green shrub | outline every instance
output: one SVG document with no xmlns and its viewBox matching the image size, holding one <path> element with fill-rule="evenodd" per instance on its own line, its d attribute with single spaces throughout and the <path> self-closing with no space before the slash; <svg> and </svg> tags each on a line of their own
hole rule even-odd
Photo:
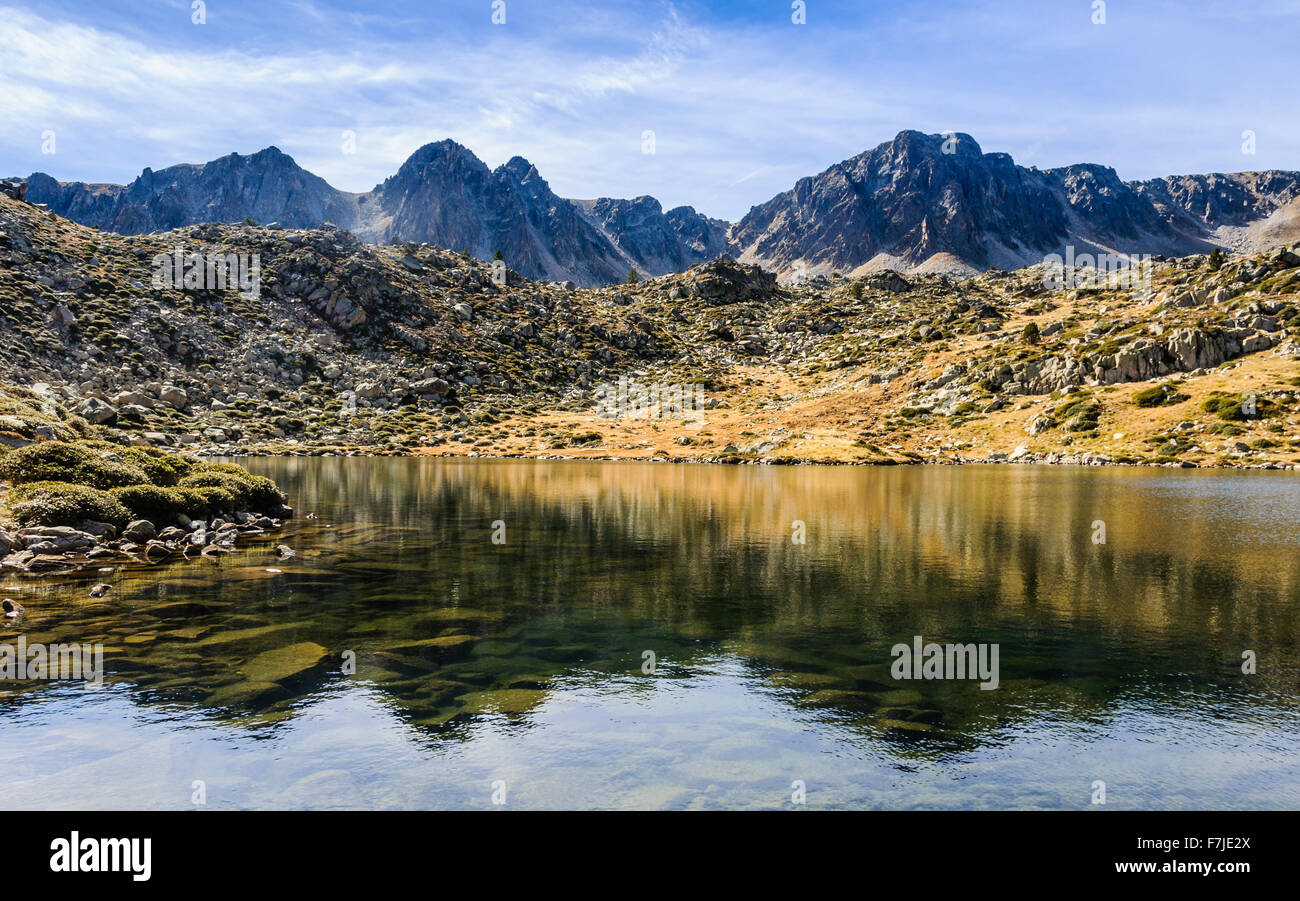
<svg viewBox="0 0 1300 901">
<path fill-rule="evenodd" d="M 1087 432 L 1096 429 L 1101 411 L 1100 403 L 1094 398 L 1087 395 L 1083 395 L 1062 404 L 1050 411 L 1049 416 L 1054 422 L 1061 423 L 1066 430 L 1072 432 Z"/>
<path fill-rule="evenodd" d="M 234 494 L 222 488 L 210 487 L 189 488 L 185 487 L 166 488 L 152 485 L 141 485 L 115 489 L 111 493 L 135 518 L 146 519 L 160 526 L 173 524 L 181 515 L 192 519 L 234 512 L 239 506 Z"/>
<path fill-rule="evenodd" d="M 215 487 L 189 489 L 202 500 L 209 515 L 235 512 L 239 508 L 234 494 L 223 488 Z"/>
<path fill-rule="evenodd" d="M 212 515 L 233 512 L 240 506 L 235 496 L 224 488 L 206 487 L 177 487 L 167 488 L 150 485 L 143 485 L 114 489 L 112 493 L 135 517 L 149 520 L 160 525 L 170 524 L 183 515 L 190 518 L 205 518 Z"/>
<path fill-rule="evenodd" d="M 76 527 L 86 520 L 109 523 L 123 529 L 131 519 L 129 510 L 109 492 L 84 486 L 52 481 L 22 484 L 9 492 L 8 501 L 12 514 L 19 525 L 66 526 Z"/>
<path fill-rule="evenodd" d="M 1178 393 L 1168 386 L 1159 385 L 1137 391 L 1132 397 L 1133 403 L 1137 406 L 1143 408 L 1150 408 L 1173 405 L 1189 399 L 1187 395 Z"/>
<path fill-rule="evenodd" d="M 1245 416 L 1241 409 L 1241 401 L 1236 395 L 1226 395 L 1217 393 L 1203 401 L 1202 407 L 1205 411 L 1216 415 L 1221 419 L 1226 421 L 1243 420 Z"/>
<path fill-rule="evenodd" d="M 180 480 L 178 485 L 183 488 L 216 488 L 223 489 L 232 494 L 237 510 L 253 512 L 266 512 L 282 505 L 286 498 L 273 481 L 265 477 L 252 475 L 238 465 L 221 463 L 204 463 L 198 469 Z"/>
<path fill-rule="evenodd" d="M 164 487 L 172 487 L 198 464 L 196 460 L 151 447 L 122 447 L 109 441 L 97 440 L 77 441 L 78 446 L 92 450 L 102 454 L 106 452 L 114 455 L 127 465 L 136 467 L 144 473 L 147 482 Z"/>
<path fill-rule="evenodd" d="M 1277 412 L 1279 405 L 1268 399 L 1248 394 L 1226 394 L 1222 392 L 1215 392 L 1203 402 L 1203 410 L 1215 414 L 1221 421 L 1238 422 L 1269 417 Z M 1248 401 L 1254 400 L 1254 409 L 1251 415 L 1246 412 Z"/>
<path fill-rule="evenodd" d="M 194 469 L 196 462 L 191 459 L 154 448 L 134 447 L 122 450 L 121 456 L 125 462 L 138 467 L 145 473 L 153 484 L 164 487 L 174 486 Z"/>
<path fill-rule="evenodd" d="M 214 513 L 233 511 L 233 507 L 218 509 L 214 507 L 208 493 L 211 489 L 177 487 L 168 489 L 178 500 L 181 505 L 183 514 L 192 518 L 206 517 Z"/>
<path fill-rule="evenodd" d="M 188 498 L 176 489 L 150 485 L 136 485 L 113 489 L 112 496 L 132 513 L 134 518 L 147 520 L 160 527 L 174 524 L 180 515 L 202 515 L 200 511 L 192 509 L 192 498 Z"/>
<path fill-rule="evenodd" d="M 1140 390 L 1134 394 L 1132 400 L 1136 406 L 1145 408 L 1161 406 L 1164 402 L 1165 392 L 1162 386 L 1156 386 Z"/>
<path fill-rule="evenodd" d="M 33 523 L 79 525 L 85 518 L 116 523 L 104 516 L 145 519 L 160 525 L 170 524 L 182 515 L 193 518 L 238 511 L 271 512 L 286 502 L 286 497 L 271 479 L 251 474 L 237 464 L 207 463 L 157 449 L 144 447 L 124 448 L 101 439 L 76 442 L 43 442 L 0 453 L 0 477 L 17 485 L 10 499 L 18 503 L 25 497 L 19 489 L 31 485 L 42 486 L 43 492 L 32 496 L 24 514 Z M 102 506 L 99 516 L 78 510 L 82 507 Z M 51 493 L 50 484 L 60 488 L 60 492 Z M 87 492 L 71 491 L 79 486 Z M 54 517 L 67 522 L 51 522 Z"/>
<path fill-rule="evenodd" d="M 101 489 L 109 489 L 148 482 L 148 478 L 143 470 L 122 461 L 109 459 L 89 447 L 79 444 L 50 441 L 29 445 L 15 450 L 0 461 L 0 477 L 17 484 L 52 481 L 83 485 Z"/>
</svg>

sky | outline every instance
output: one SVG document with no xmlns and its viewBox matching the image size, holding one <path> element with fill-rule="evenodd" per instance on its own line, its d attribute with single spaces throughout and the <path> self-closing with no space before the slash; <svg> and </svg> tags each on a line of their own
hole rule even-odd
<svg viewBox="0 0 1300 901">
<path fill-rule="evenodd" d="M 557 194 L 573 198 L 655 196 L 668 208 L 688 203 L 707 215 L 733 220 L 805 177 L 888 140 L 903 129 L 968 132 L 987 151 L 1008 152 L 1022 165 L 1107 164 L 1127 180 L 1197 172 L 1300 168 L 1300 116 L 1296 111 L 1300 0 L 1201 2 L 1062 0 L 925 0 L 714 0 L 426 0 L 342 3 L 331 0 L 98 0 L 0 1 L 0 176 L 46 172 L 63 181 L 126 183 L 143 170 L 276 146 L 341 190 L 369 191 L 423 144 L 451 137 L 494 167 L 517 155 L 532 161 Z"/>
</svg>

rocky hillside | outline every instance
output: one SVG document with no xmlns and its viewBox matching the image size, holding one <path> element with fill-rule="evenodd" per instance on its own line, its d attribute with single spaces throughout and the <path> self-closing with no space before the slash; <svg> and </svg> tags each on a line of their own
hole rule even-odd
<svg viewBox="0 0 1300 901">
<path fill-rule="evenodd" d="M 1045 457 L 1197 464 L 1300 465 L 1300 344 L 1300 256 L 1295 251 L 1158 261 L 1149 291 L 1106 289 L 1047 290 L 1042 266 L 957 281 L 940 275 L 816 278 L 784 288 L 769 271 L 723 259 L 632 285 L 585 290 L 510 274 L 502 286 L 483 262 L 430 244 L 367 245 L 340 228 L 301 230 L 242 225 L 191 226 L 165 233 L 125 236 L 89 229 L 16 199 L 0 196 L 0 384 L 19 386 L 131 445 L 187 445 L 197 452 L 403 452 L 885 462 Z M 183 253 L 259 255 L 260 289 L 155 286 L 156 256 Z M 636 384 L 701 386 L 698 421 L 598 417 L 598 405 L 620 378 Z M 0 436 L 13 443 L 57 436 L 58 422 L 7 412 L 0 397 Z"/>
</svg>

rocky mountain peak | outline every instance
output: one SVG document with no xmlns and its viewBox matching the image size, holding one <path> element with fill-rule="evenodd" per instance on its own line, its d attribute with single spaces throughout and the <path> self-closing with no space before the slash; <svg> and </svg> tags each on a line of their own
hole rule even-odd
<svg viewBox="0 0 1300 901">
<path fill-rule="evenodd" d="M 59 182 L 42 172 L 29 176 L 29 199 L 78 222 L 129 235 L 208 222 L 275 221 L 287 227 L 308 227 L 331 221 L 369 242 L 428 242 L 489 259 L 499 249 L 521 275 L 590 285 L 625 281 L 629 267 L 649 276 L 670 273 L 726 254 L 782 273 L 891 268 L 932 270 L 967 275 L 987 269 L 1030 265 L 1073 244 L 1081 252 L 1180 255 L 1205 252 L 1218 243 L 1239 250 L 1272 247 L 1300 230 L 1300 173 L 1279 171 L 1179 176 L 1126 183 L 1112 167 L 1087 162 L 1044 170 L 1020 166 L 1004 152 L 985 152 L 971 134 L 904 131 L 874 148 L 828 167 L 757 207 L 732 226 L 681 205 L 666 212 L 655 197 L 570 200 L 556 196 L 536 166 L 520 155 L 492 170 L 469 149 L 450 139 L 424 144 L 374 190 L 360 195 L 337 191 L 273 145 L 249 155 L 233 153 L 206 163 L 145 170 L 127 186 Z"/>
</svg>

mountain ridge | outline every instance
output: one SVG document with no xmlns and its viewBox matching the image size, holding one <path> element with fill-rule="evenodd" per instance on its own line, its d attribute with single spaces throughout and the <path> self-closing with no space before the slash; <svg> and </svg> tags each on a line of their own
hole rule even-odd
<svg viewBox="0 0 1300 901">
<path fill-rule="evenodd" d="M 234 223 L 248 218 L 298 229 L 333 223 L 369 243 L 432 243 L 487 260 L 500 251 L 513 269 L 531 278 L 594 285 L 621 283 L 632 269 L 655 277 L 728 255 L 787 276 L 889 269 L 967 274 L 1030 265 L 1073 244 L 1079 253 L 1189 255 L 1220 246 L 1246 252 L 1288 243 L 1300 223 L 1300 172 L 1281 170 L 1183 175 L 1124 182 L 1112 167 L 1087 162 L 1046 169 L 1019 166 L 1008 153 L 985 152 L 968 133 L 927 134 L 906 129 L 893 139 L 802 179 L 732 223 L 705 216 L 685 204 L 666 211 L 655 197 L 572 199 L 556 196 L 536 166 L 520 155 L 493 169 L 451 138 L 422 145 L 389 177 L 366 193 L 340 192 L 274 146 L 246 155 L 232 153 L 203 164 L 177 164 L 157 171 L 147 168 L 128 185 L 59 182 L 43 172 L 29 176 L 29 199 L 75 221 L 128 235 L 206 223 Z"/>
</svg>

